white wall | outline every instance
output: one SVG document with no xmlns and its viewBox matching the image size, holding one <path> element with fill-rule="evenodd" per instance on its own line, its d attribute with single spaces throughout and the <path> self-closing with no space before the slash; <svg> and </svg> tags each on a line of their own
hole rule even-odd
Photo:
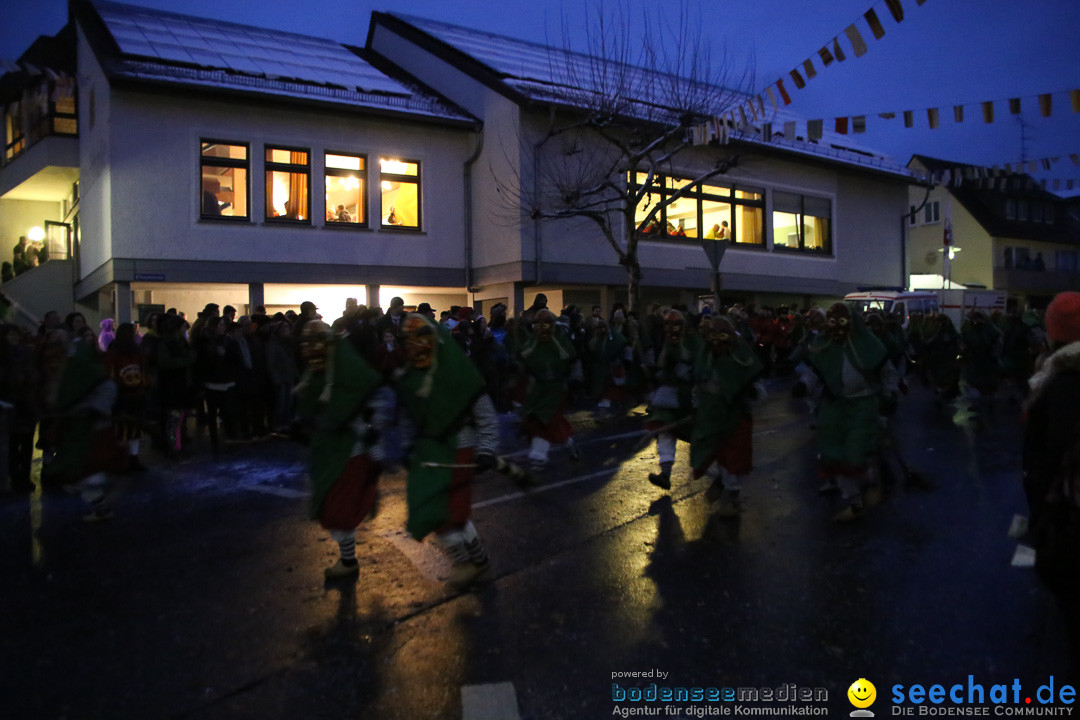
<svg viewBox="0 0 1080 720">
<path fill-rule="evenodd" d="M 223 100 L 121 91 L 113 92 L 109 161 L 111 190 L 109 241 L 111 257 L 132 259 L 254 261 L 417 267 L 460 268 L 464 265 L 464 225 L 462 173 L 469 132 L 319 109 L 300 109 L 233 96 Z M 201 137 L 250 143 L 250 223 L 200 222 L 199 218 L 200 183 L 199 146 Z M 265 143 L 310 148 L 313 227 L 285 226 L 264 222 L 265 196 L 263 161 Z M 326 151 L 367 153 L 368 159 L 368 213 L 373 230 L 350 230 L 323 227 L 323 156 Z M 380 231 L 378 156 L 389 155 L 419 161 L 421 168 L 422 232 Z"/>
</svg>

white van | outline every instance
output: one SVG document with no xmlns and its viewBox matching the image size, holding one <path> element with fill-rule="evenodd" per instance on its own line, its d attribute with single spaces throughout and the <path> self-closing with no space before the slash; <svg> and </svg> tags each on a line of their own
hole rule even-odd
<svg viewBox="0 0 1080 720">
<path fill-rule="evenodd" d="M 845 295 L 844 300 L 853 303 L 863 311 L 876 310 L 886 314 L 895 313 L 903 317 L 902 325 L 906 328 L 909 324 L 911 312 L 920 312 L 927 315 L 941 312 L 941 302 L 937 291 L 885 291 L 856 292 Z"/>
<path fill-rule="evenodd" d="M 911 312 L 920 312 L 924 314 L 945 313 L 959 329 L 966 315 L 975 310 L 980 310 L 989 316 L 995 310 L 1002 312 L 1006 310 L 1007 297 L 1005 291 L 966 288 L 962 289 L 903 291 L 868 291 L 848 293 L 843 300 L 854 303 L 864 311 L 874 309 L 887 313 L 896 313 L 903 316 L 903 327 L 908 327 Z"/>
</svg>

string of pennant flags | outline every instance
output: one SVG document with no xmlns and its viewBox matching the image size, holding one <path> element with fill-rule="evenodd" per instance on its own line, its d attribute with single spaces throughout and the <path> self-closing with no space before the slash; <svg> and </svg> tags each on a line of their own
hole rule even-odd
<svg viewBox="0 0 1080 720">
<path fill-rule="evenodd" d="M 898 25 L 905 17 L 902 0 L 884 0 L 870 7 L 862 16 L 822 46 L 815 54 L 804 60 L 787 73 L 787 77 L 796 90 L 804 88 L 810 80 L 819 75 L 815 60 L 819 63 L 823 71 L 836 63 L 844 62 L 847 58 L 846 46 L 853 57 L 860 57 L 868 52 L 869 47 L 863 35 L 867 28 L 875 40 L 880 40 L 886 33 L 878 9 L 886 10 Z M 759 108 L 764 115 L 764 97 L 768 98 L 774 109 L 782 102 L 784 106 L 790 105 L 792 101 L 791 91 L 785 86 L 785 78 L 781 77 L 765 88 L 764 92 L 747 104 L 752 115 Z M 922 6 L 927 0 L 915 0 L 917 6 Z M 847 41 L 842 45 L 841 36 Z M 907 0 L 909 7 L 913 0 Z"/>
<path fill-rule="evenodd" d="M 995 119 L 1019 115 L 1027 108 L 1037 107 L 1040 117 L 1048 118 L 1068 107 L 1073 114 L 1080 113 L 1080 88 L 1027 96 L 935 107 L 807 120 L 775 120 L 776 113 L 792 103 L 792 94 L 781 77 L 758 94 L 725 113 L 690 128 L 686 140 L 692 144 L 727 144 L 733 136 L 756 136 L 767 143 L 778 140 L 818 142 L 828 132 L 842 135 L 866 133 L 868 122 L 913 128 L 918 125 L 938 129 L 951 113 L 953 125 L 980 118 L 984 124 L 993 124 Z M 826 43 L 813 55 L 794 67 L 787 75 L 795 89 L 802 89 L 819 73 L 818 62 L 822 71 L 847 59 L 847 50 L 857 59 L 870 50 L 863 34 L 867 28 L 876 41 L 886 34 L 881 18 L 885 10 L 897 25 L 905 19 L 904 4 L 922 6 L 927 0 L 882 0 L 873 5 L 858 19 Z M 1017 175 L 1054 169 L 1062 155 L 987 167 L 961 166 L 915 176 L 924 181 L 954 186 L 967 182 L 1004 190 Z M 1045 189 L 1070 190 L 1080 186 L 1080 180 L 1065 178 L 1029 180 Z M 1068 154 L 1073 166 L 1080 166 L 1080 155 Z M 766 100 L 773 111 L 768 113 Z"/>
</svg>

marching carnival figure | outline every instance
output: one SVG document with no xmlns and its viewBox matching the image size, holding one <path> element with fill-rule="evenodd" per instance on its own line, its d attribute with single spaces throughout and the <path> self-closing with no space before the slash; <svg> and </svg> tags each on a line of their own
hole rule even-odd
<svg viewBox="0 0 1080 720">
<path fill-rule="evenodd" d="M 741 511 L 740 478 L 752 471 L 752 446 L 753 428 L 750 404 L 752 399 L 764 397 L 764 388 L 756 383 L 764 368 L 760 359 L 747 342 L 739 336 L 729 319 L 715 316 L 703 329 L 705 343 L 695 365 L 694 407 L 695 411 L 690 443 L 690 461 L 695 479 L 709 473 L 715 479 L 705 495 L 710 502 L 719 501 L 718 514 L 724 518 L 736 515 Z"/>
<path fill-rule="evenodd" d="M 896 376 L 884 346 L 845 303 L 834 303 L 827 312 L 825 330 L 810 348 L 808 363 L 810 372 L 804 372 L 799 378 L 813 394 L 822 394 L 817 416 L 817 429 L 819 474 L 827 481 L 821 491 L 838 490 L 846 506 L 833 518 L 839 522 L 847 522 L 861 517 L 864 511 L 864 492 L 872 490 L 871 499 L 879 492 L 878 479 L 871 462 L 878 445 L 881 429 L 879 414 L 883 398 L 895 404 L 897 393 Z"/>
<path fill-rule="evenodd" d="M 577 354 L 569 339 L 557 330 L 555 314 L 546 309 L 542 309 L 535 313 L 531 336 L 525 338 L 518 352 L 519 362 L 527 377 L 527 388 L 523 409 L 523 429 L 530 438 L 529 462 L 534 471 L 539 471 L 546 467 L 552 445 L 564 444 L 574 460 L 579 456 L 572 437 L 573 427 L 563 413 L 571 375 L 580 371 Z"/>
<path fill-rule="evenodd" d="M 50 476 L 73 488 L 90 507 L 90 512 L 82 517 L 85 522 L 93 522 L 111 519 L 114 513 L 107 500 L 108 474 L 123 471 L 126 458 L 116 438 L 112 414 L 117 395 L 117 386 L 109 376 L 92 340 L 76 338 L 70 341 L 62 331 L 55 331 L 43 351 L 42 365 L 46 379 L 45 398 L 52 420 L 49 424 L 50 446 L 56 450 L 56 459 L 49 468 Z"/>
<path fill-rule="evenodd" d="M 693 369 L 695 360 L 701 348 L 701 338 L 689 328 L 687 317 L 683 312 L 673 309 L 664 314 L 664 340 L 657 362 L 657 386 L 650 400 L 645 426 L 648 431 L 656 436 L 659 472 L 649 474 L 649 482 L 667 491 L 671 486 L 671 472 L 675 458 L 677 440 L 689 441 L 691 432 L 690 424 L 693 417 Z"/>
<path fill-rule="evenodd" d="M 483 377 L 447 331 L 439 327 L 427 315 L 408 314 L 403 323 L 407 360 L 404 367 L 395 372 L 394 387 L 407 416 L 402 425 L 402 443 L 409 448 L 406 461 L 408 515 L 407 530 L 418 541 L 433 532 L 453 565 L 448 583 L 452 589 L 461 590 L 482 579 L 489 572 L 490 564 L 485 548 L 470 518 L 472 485 L 477 471 L 502 468 L 505 463 L 496 455 L 499 437 L 497 416 Z"/>
<path fill-rule="evenodd" d="M 359 568 L 355 553 L 357 526 L 376 511 L 378 482 L 383 454 L 378 432 L 386 425 L 387 405 L 378 391 L 383 379 L 357 352 L 345 336 L 336 334 L 323 321 L 311 320 L 305 326 L 301 335 L 301 350 L 306 369 L 295 391 L 299 417 L 309 431 L 309 472 L 312 488 L 310 517 L 319 521 L 339 546 L 340 556 L 334 565 L 324 570 L 325 577 L 331 580 L 358 575 Z"/>
</svg>

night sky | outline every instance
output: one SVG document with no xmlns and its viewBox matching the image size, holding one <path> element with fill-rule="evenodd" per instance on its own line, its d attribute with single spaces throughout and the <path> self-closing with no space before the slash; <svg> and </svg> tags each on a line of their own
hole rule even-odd
<svg viewBox="0 0 1080 720">
<path fill-rule="evenodd" d="M 1073 194 L 1080 193 L 1080 170 L 1068 156 L 1080 152 L 1080 113 L 1072 113 L 1066 92 L 1080 86 L 1080 0 L 924 0 L 898 0 L 904 11 L 903 22 L 895 22 L 884 0 L 715 0 L 685 5 L 692 25 L 700 28 L 714 60 L 724 57 L 732 68 L 754 67 L 754 92 L 761 92 L 781 77 L 793 103 L 787 108 L 809 119 L 823 119 L 831 129 L 837 116 L 867 115 L 867 133 L 851 136 L 852 142 L 889 155 L 903 164 L 914 153 L 987 166 L 1060 156 L 1049 171 L 1034 172 L 1035 177 L 1078 181 Z M 596 17 L 596 6 L 587 12 L 582 3 L 554 0 L 500 0 L 496 13 L 488 0 L 412 0 L 395 5 L 352 0 L 318 0 L 314 3 L 189 0 L 135 0 L 132 4 L 265 27 L 283 29 L 363 46 L 371 10 L 416 15 L 542 43 L 561 45 L 567 35 L 574 50 L 585 50 L 587 17 Z M 67 0 L 0 0 L 0 57 L 13 60 L 40 34 L 54 34 L 65 23 Z M 605 1 L 609 15 L 621 9 L 633 30 L 647 21 L 655 28 L 678 21 L 679 2 Z M 817 50 L 838 36 L 847 60 L 823 67 Z M 811 58 L 817 75 L 798 90 L 788 72 Z M 855 23 L 869 50 L 856 58 L 844 29 Z M 880 120 L 878 113 L 913 111 L 914 127 L 905 129 L 902 120 Z M 1053 92 L 1053 113 L 1048 119 L 1040 115 L 1036 96 Z M 863 14 L 874 9 L 885 35 L 876 40 Z M 984 124 L 979 103 L 995 100 L 995 123 Z M 927 109 L 940 108 L 940 127 L 930 130 Z M 1006 100 L 1021 98 L 1022 116 L 1010 115 Z M 964 105 L 964 122 L 954 122 L 953 105 Z M 657 7 L 667 14 L 659 20 Z"/>
</svg>

